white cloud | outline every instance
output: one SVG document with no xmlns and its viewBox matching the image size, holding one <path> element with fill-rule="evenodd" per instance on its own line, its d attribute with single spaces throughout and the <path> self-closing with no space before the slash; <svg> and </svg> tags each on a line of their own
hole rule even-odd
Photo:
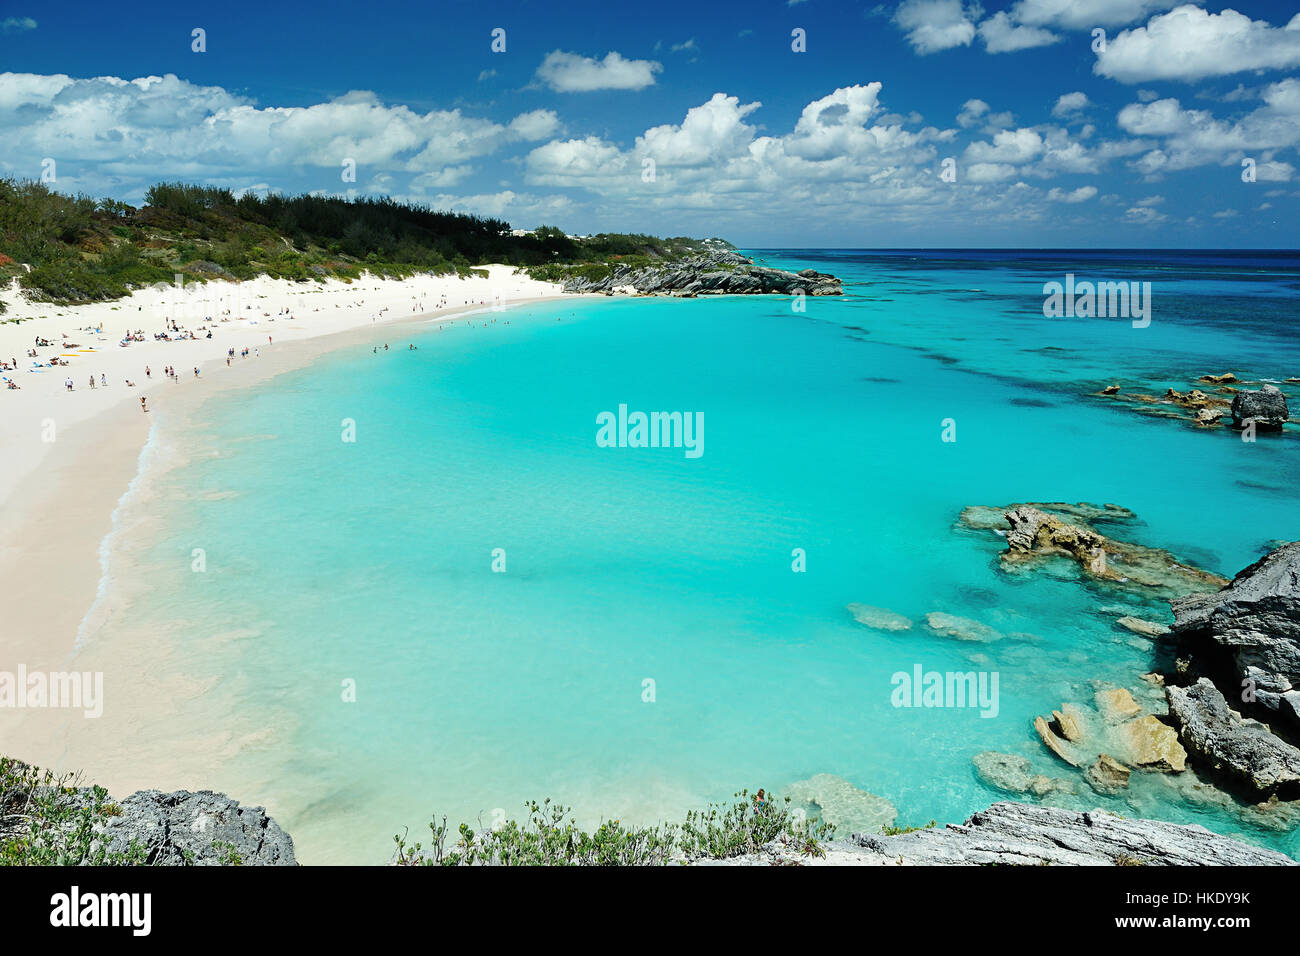
<svg viewBox="0 0 1300 956">
<path fill-rule="evenodd" d="M 1300 66 L 1300 13 L 1296 14 L 1284 28 L 1275 28 L 1261 20 L 1254 20 L 1230 8 L 1216 15 L 1189 3 L 1152 19 L 1146 26 L 1123 32 L 1110 41 L 1093 66 L 1096 74 L 1127 83 L 1157 80 L 1190 81 L 1249 70 L 1284 69 Z"/>
<path fill-rule="evenodd" d="M 1137 161 L 1136 167 L 1147 175 L 1211 164 L 1236 164 L 1246 156 L 1270 161 L 1271 157 L 1256 157 L 1262 152 L 1300 145 L 1300 79 L 1289 78 L 1265 87 L 1262 93 L 1263 105 L 1234 121 L 1218 120 L 1209 111 L 1184 109 L 1176 98 L 1167 98 L 1144 104 L 1129 104 L 1120 110 L 1116 120 L 1121 129 L 1136 135 L 1162 139 L 1160 146 Z"/>
<path fill-rule="evenodd" d="M 976 142 L 969 145 L 965 152 L 965 161 L 980 163 L 1023 163 L 1035 158 L 1042 154 L 1044 147 L 1043 137 L 1036 131 L 1028 127 L 1015 130 L 1004 130 L 995 134 L 991 142 Z"/>
<path fill-rule="evenodd" d="M 656 74 L 662 71 L 662 65 L 655 61 L 626 59 L 616 51 L 609 52 L 602 60 L 556 50 L 548 54 L 538 69 L 536 77 L 556 92 L 587 92 L 601 90 L 638 90 L 654 84 Z"/>
<path fill-rule="evenodd" d="M 1176 0 L 1018 0 L 1010 10 L 1011 17 L 1019 23 L 1042 27 L 1047 26 L 1077 30 L 1126 25 L 1143 18 L 1153 11 L 1169 9 Z"/>
<path fill-rule="evenodd" d="M 126 80 L 115 77 L 81 78 L 0 73 L 0 129 L 5 130 L 6 148 L 0 159 L 0 169 L 11 175 L 36 176 L 43 156 L 59 158 L 60 187 L 101 193 L 128 180 L 142 186 L 171 176 L 199 181 L 255 181 L 275 172 L 286 178 L 307 176 L 319 181 L 322 169 L 336 184 L 343 160 L 353 159 L 368 183 L 378 174 L 410 173 L 449 183 L 464 177 L 468 161 L 516 144 L 552 137 L 559 127 L 558 117 L 548 109 L 525 113 L 504 124 L 450 110 L 419 113 L 404 106 L 387 106 L 369 91 L 354 91 L 329 101 L 303 107 L 261 107 L 220 87 L 195 85 L 170 74 Z"/>
<path fill-rule="evenodd" d="M 1060 36 L 1040 27 L 1014 24 L 1006 12 L 999 12 L 979 24 L 978 33 L 988 52 L 992 54 L 1011 52 L 1050 45 L 1061 41 Z"/>
<path fill-rule="evenodd" d="M 516 116 L 509 124 L 509 129 L 523 140 L 534 141 L 543 139 L 555 134 L 561 126 L 557 115 L 553 110 L 539 109 Z"/>
<path fill-rule="evenodd" d="M 1087 185 L 1071 191 L 1065 191 L 1058 188 L 1052 188 L 1046 196 L 1049 201 L 1061 202 L 1069 204 L 1078 204 L 1093 198 L 1099 193 L 1095 186 Z"/>
<path fill-rule="evenodd" d="M 1086 94 L 1077 91 L 1061 95 L 1051 111 L 1054 117 L 1067 117 L 1078 113 L 1087 107 L 1090 102 Z"/>
<path fill-rule="evenodd" d="M 38 25 L 36 20 L 30 17 L 9 17 L 0 22 L 0 32 L 9 33 L 24 32 L 36 29 Z"/>
<path fill-rule="evenodd" d="M 927 54 L 961 46 L 968 46 L 976 35 L 975 21 L 982 11 L 978 4 L 964 5 L 961 0 L 903 0 L 894 16 L 893 22 L 906 33 L 908 41 L 917 53 Z"/>
<path fill-rule="evenodd" d="M 989 104 L 982 100 L 973 98 L 966 101 L 956 118 L 958 124 L 964 128 L 968 128 L 979 122 L 981 117 L 988 113 L 990 109 Z"/>
</svg>

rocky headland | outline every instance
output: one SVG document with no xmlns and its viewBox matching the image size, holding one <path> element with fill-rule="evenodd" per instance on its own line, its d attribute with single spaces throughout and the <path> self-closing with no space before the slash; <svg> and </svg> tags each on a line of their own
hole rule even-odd
<svg viewBox="0 0 1300 956">
<path fill-rule="evenodd" d="M 714 294 L 842 295 L 842 284 L 840 278 L 810 269 L 793 272 L 754 265 L 752 259 L 731 251 L 711 251 L 658 264 L 641 266 L 617 266 L 607 275 L 597 278 L 575 274 L 563 281 L 564 292 L 645 295 L 671 295 L 685 297 Z"/>
</svg>

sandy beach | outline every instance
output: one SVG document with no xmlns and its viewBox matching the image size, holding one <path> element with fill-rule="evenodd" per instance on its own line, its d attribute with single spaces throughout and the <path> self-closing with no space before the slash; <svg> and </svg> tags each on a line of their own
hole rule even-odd
<svg viewBox="0 0 1300 956">
<path fill-rule="evenodd" d="M 20 387 L 0 389 L 0 445 L 4 450 L 0 482 L 6 525 L 0 544 L 0 577 L 8 600 L 0 620 L 1 671 L 68 669 L 84 619 L 95 604 L 103 570 L 101 548 L 113 525 L 114 512 L 140 471 L 141 454 L 152 432 L 170 417 L 223 391 L 242 388 L 306 364 L 327 351 L 372 339 L 381 346 L 401 323 L 472 322 L 474 312 L 561 296 L 558 285 L 531 280 L 509 266 L 493 265 L 487 277 L 424 276 L 403 280 L 301 283 L 263 278 L 249 282 L 192 285 L 179 292 L 144 291 L 114 302 L 72 307 L 26 302 L 13 287 L 4 293 L 6 319 L 31 317 L 29 321 L 0 323 L 0 355 L 20 370 L 0 373 Z M 84 770 L 110 787 L 165 786 L 171 781 L 145 779 L 154 769 L 69 740 L 67 711 L 32 709 L 0 712 L 0 753 L 50 767 Z M 163 373 L 168 365 L 176 369 L 174 381 Z M 405 341 L 394 338 L 393 348 L 406 348 Z"/>
</svg>

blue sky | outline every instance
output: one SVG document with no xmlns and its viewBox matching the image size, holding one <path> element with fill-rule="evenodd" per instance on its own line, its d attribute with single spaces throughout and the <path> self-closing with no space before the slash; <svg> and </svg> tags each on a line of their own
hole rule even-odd
<svg viewBox="0 0 1300 956">
<path fill-rule="evenodd" d="M 505 218 L 521 228 L 549 222 L 572 232 L 623 231 L 722 236 L 744 246 L 929 246 L 1296 247 L 1300 201 L 1300 5 L 1270 0 L 1219 5 L 1142 0 L 911 0 L 893 4 L 763 0 L 750 3 L 314 3 L 307 8 L 232 2 L 187 11 L 167 2 L 118 6 L 0 2 L 0 174 L 36 178 L 52 168 L 56 188 L 139 201 L 152 181 L 180 179 L 246 189 L 387 195 Z M 495 28 L 505 30 L 505 52 L 491 50 Z M 205 30 L 205 51 L 192 50 L 194 28 Z M 806 35 L 806 52 L 791 49 L 796 28 Z M 343 178 L 347 159 L 355 163 L 355 181 Z"/>
</svg>

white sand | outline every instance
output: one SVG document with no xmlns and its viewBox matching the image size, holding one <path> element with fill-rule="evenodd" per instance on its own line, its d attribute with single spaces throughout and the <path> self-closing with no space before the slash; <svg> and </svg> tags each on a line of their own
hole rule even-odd
<svg viewBox="0 0 1300 956">
<path fill-rule="evenodd" d="M 99 549 L 112 528 L 114 511 L 136 476 L 152 423 L 178 417 L 195 404 L 303 365 L 329 350 L 372 340 L 405 349 L 404 324 L 483 322 L 463 313 L 561 295 L 558 285 L 534 281 L 506 266 L 488 266 L 489 278 L 429 277 L 298 283 L 271 279 L 188 286 L 177 298 L 150 291 L 114 302 L 69 308 L 26 302 L 13 288 L 2 294 L 9 309 L 0 316 L 0 357 L 18 362 L 21 371 L 0 373 L 20 384 L 18 391 L 0 387 L 0 596 L 0 671 L 57 671 L 71 666 L 80 624 L 95 603 L 102 572 Z M 132 728 L 149 724 L 125 706 L 120 721 L 70 719 L 65 711 L 0 708 L 0 753 L 56 769 L 83 769 L 89 778 L 124 793 L 141 786 L 204 786 L 221 751 L 195 731 L 191 741 L 195 752 L 212 750 L 203 762 L 181 760 L 181 754 L 131 749 Z M 141 708 L 148 704 L 148 668 L 166 649 L 156 647 L 95 665 L 116 675 L 133 675 Z M 38 335 L 59 345 L 36 348 L 38 363 L 64 357 L 69 364 L 31 373 L 28 353 Z M 193 340 L 156 341 L 153 333 L 166 331 L 170 319 L 201 337 Z M 144 341 L 118 345 L 128 331 L 143 330 Z M 168 364 L 179 372 L 176 383 L 163 376 Z M 149 412 L 141 412 L 139 397 L 147 397 Z M 229 368 L 226 361 L 229 348 L 237 350 Z M 32 321 L 2 322 L 31 315 Z"/>
<path fill-rule="evenodd" d="M 20 371 L 0 373 L 16 382 L 20 390 L 0 388 L 0 446 L 4 453 L 0 476 L 0 500 L 7 501 L 18 484 L 66 437 L 82 438 L 76 426 L 120 403 L 128 402 L 139 412 L 139 397 L 147 397 L 150 409 L 167 400 L 169 390 L 195 384 L 194 366 L 200 366 L 200 378 L 224 371 L 227 349 L 260 349 L 264 356 L 274 345 L 414 316 L 561 294 L 557 284 L 535 281 L 507 266 L 492 265 L 487 278 L 419 277 L 401 281 L 364 278 L 350 284 L 336 280 L 302 283 L 264 278 L 238 283 L 188 283 L 178 292 L 143 291 L 113 302 L 71 307 L 26 302 L 15 285 L 0 295 L 8 307 L 0 316 L 0 362 L 16 361 Z M 154 332 L 166 332 L 169 319 L 200 337 L 192 341 L 154 341 Z M 118 345 L 125 333 L 143 330 L 145 341 Z M 34 361 L 46 364 L 56 357 L 70 364 L 30 371 Z M 162 371 L 168 364 L 179 371 L 179 384 L 166 379 Z M 38 335 L 55 344 L 51 347 L 34 346 Z M 69 394 L 64 381 L 70 377 L 75 389 Z M 27 356 L 34 347 L 38 358 Z"/>
</svg>

